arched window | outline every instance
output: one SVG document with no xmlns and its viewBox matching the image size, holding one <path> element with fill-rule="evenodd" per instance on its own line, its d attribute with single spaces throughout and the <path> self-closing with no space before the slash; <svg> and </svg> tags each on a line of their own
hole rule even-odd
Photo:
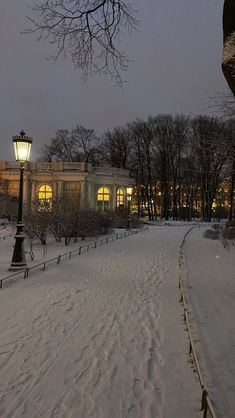
<svg viewBox="0 0 235 418">
<path fill-rule="evenodd" d="M 38 199 L 40 204 L 43 205 L 47 205 L 50 207 L 51 207 L 52 197 L 52 190 L 51 186 L 50 186 L 46 184 L 40 186 L 38 190 Z"/>
<path fill-rule="evenodd" d="M 102 187 L 98 189 L 97 194 L 97 203 L 98 209 L 103 211 L 111 209 L 110 208 L 110 190 L 106 187 Z"/>
<path fill-rule="evenodd" d="M 123 189 L 119 188 L 117 191 L 117 207 L 124 207 L 124 193 Z"/>
</svg>

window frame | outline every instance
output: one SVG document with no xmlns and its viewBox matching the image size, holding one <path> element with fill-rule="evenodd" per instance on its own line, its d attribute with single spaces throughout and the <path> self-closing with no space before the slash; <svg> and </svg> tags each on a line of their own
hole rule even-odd
<svg viewBox="0 0 235 418">
<path fill-rule="evenodd" d="M 96 204 L 97 208 L 103 212 L 104 211 L 108 211 L 110 210 L 111 198 L 111 192 L 110 188 L 104 185 L 102 185 L 97 189 L 96 194 Z M 102 189 L 102 193 L 101 191 Z"/>
<path fill-rule="evenodd" d="M 125 193 L 123 188 L 122 187 L 118 187 L 116 194 L 116 207 L 119 208 L 124 208 L 125 204 Z M 120 192 L 121 190 L 121 194 Z"/>
</svg>

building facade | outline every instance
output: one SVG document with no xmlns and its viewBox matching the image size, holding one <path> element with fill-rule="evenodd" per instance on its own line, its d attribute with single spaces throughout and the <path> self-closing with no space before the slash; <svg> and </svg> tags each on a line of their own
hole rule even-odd
<svg viewBox="0 0 235 418">
<path fill-rule="evenodd" d="M 77 162 L 54 162 L 50 163 L 38 162 L 26 162 L 24 169 L 24 192 L 23 197 L 24 205 L 29 207 L 35 202 L 52 204 L 52 202 L 61 199 L 66 199 L 72 196 L 79 196 L 81 201 L 87 207 L 103 211 L 108 210 L 114 210 L 119 207 L 128 207 L 126 187 L 132 185 L 133 181 L 129 176 L 129 171 L 122 169 L 111 167 L 93 167 L 91 163 Z M 3 196 L 6 196 L 17 199 L 19 191 L 19 163 L 12 161 L 0 161 L 0 175 L 1 195 L 0 204 L 3 210 Z"/>
</svg>

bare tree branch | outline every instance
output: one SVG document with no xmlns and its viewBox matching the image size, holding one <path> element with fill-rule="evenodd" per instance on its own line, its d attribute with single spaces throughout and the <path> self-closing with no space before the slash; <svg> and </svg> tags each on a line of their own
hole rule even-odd
<svg viewBox="0 0 235 418">
<path fill-rule="evenodd" d="M 37 0 L 36 4 L 30 7 L 32 11 L 32 15 L 27 17 L 32 26 L 24 31 L 24 33 L 37 33 L 37 40 L 48 40 L 57 47 L 57 52 L 54 56 L 50 57 L 55 62 L 60 55 L 70 54 L 75 68 L 80 69 L 84 80 L 93 73 L 104 73 L 115 79 L 119 84 L 122 83 L 122 72 L 127 69 L 129 60 L 123 51 L 119 48 L 121 35 L 123 30 L 130 32 L 137 29 L 138 25 L 138 21 L 135 16 L 136 12 L 126 0 Z"/>
</svg>

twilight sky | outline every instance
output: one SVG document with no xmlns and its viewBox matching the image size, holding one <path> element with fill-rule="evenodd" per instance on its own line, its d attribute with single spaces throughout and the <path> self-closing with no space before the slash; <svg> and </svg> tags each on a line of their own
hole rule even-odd
<svg viewBox="0 0 235 418">
<path fill-rule="evenodd" d="M 29 26 L 24 16 L 28 13 L 27 5 L 33 4 L 33 0 L 0 0 L 0 73 L 0 160 L 14 158 L 11 136 L 18 134 L 22 127 L 33 139 L 31 160 L 37 159 L 41 146 L 54 136 L 57 129 L 64 128 L 72 129 L 78 124 L 95 129 L 98 134 L 102 134 L 106 129 L 123 125 L 139 117 L 143 118 L 160 113 L 183 113 L 192 115 L 200 113 L 210 113 L 207 107 L 213 103 L 210 97 L 223 94 L 227 89 L 221 70 L 222 34 L 222 0 L 133 0 L 134 7 L 138 10 L 138 17 L 141 22 L 139 32 L 123 38 L 122 47 L 132 61 L 125 75 L 126 83 L 124 89 L 115 86 L 112 81 L 104 77 L 94 76 L 84 83 L 78 70 L 73 69 L 70 58 L 61 59 L 54 65 L 46 59 L 53 50 L 49 44 L 36 41 L 34 35 L 23 35 L 19 32 Z"/>
</svg>

